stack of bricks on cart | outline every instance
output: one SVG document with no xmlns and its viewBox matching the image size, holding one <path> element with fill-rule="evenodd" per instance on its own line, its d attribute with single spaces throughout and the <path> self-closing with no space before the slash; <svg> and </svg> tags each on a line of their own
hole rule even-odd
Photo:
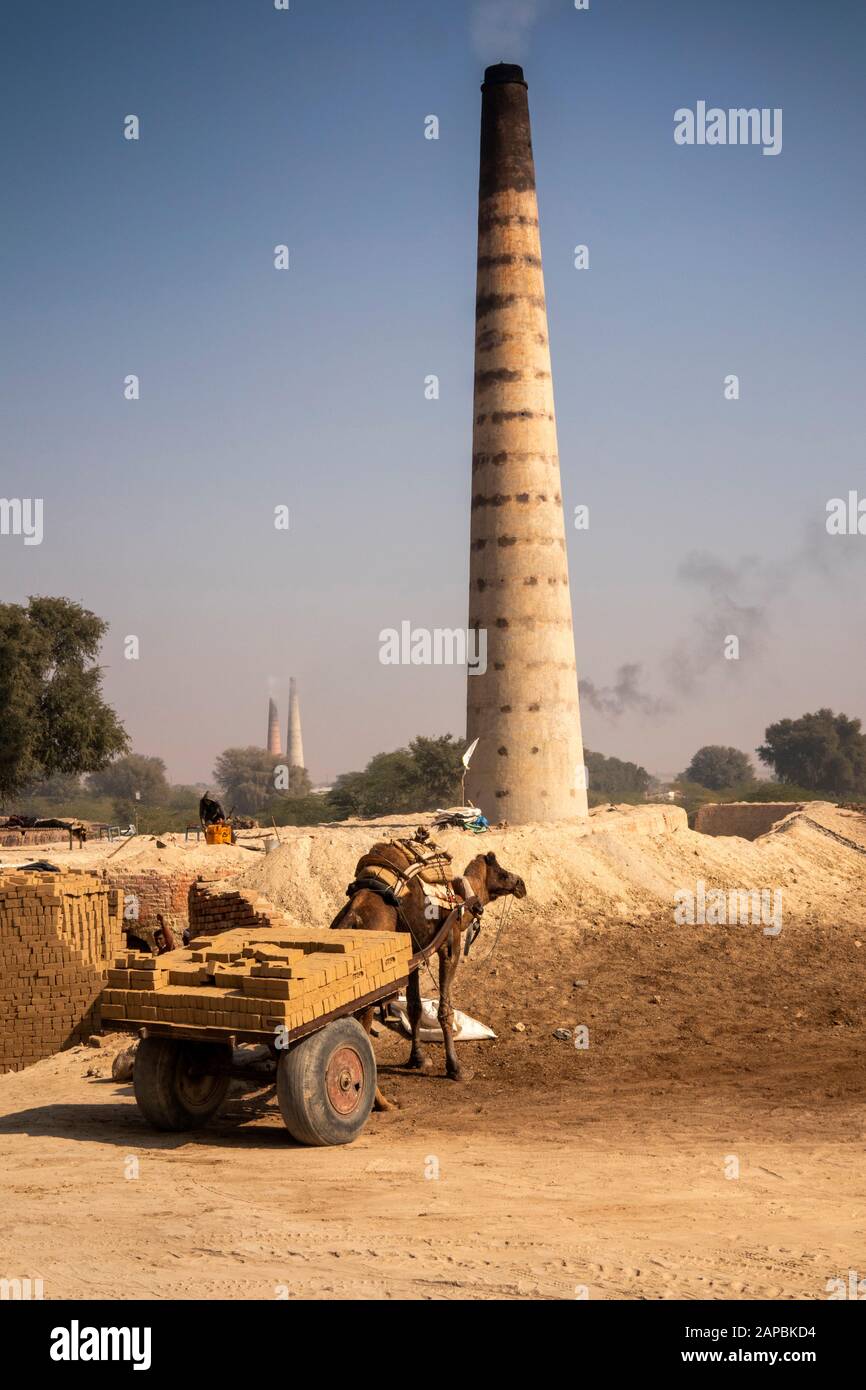
<svg viewBox="0 0 866 1390">
<path fill-rule="evenodd" d="M 300 1027 L 392 983 L 397 987 L 408 975 L 412 941 L 406 934 L 367 931 L 307 930 L 273 923 L 268 927 L 225 930 L 211 938 L 197 938 L 193 947 L 156 957 L 129 952 L 120 956 L 109 973 L 101 1011 L 106 1020 L 179 1025 L 186 1029 L 226 1029 L 236 1034 L 261 1034 Z M 271 907 L 271 918 L 282 916 Z"/>
<path fill-rule="evenodd" d="M 19 1069 L 84 1039 L 99 1027 L 98 1005 L 106 968 L 125 943 L 121 893 L 108 887 L 94 874 L 85 872 L 7 871 L 0 873 L 0 1072 Z"/>
</svg>

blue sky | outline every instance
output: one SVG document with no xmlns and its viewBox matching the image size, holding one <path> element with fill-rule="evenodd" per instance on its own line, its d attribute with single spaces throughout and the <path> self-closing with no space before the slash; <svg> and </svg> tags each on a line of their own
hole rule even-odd
<svg viewBox="0 0 866 1390">
<path fill-rule="evenodd" d="M 285 721 L 288 675 L 298 677 L 309 770 L 323 780 L 421 732 L 463 732 L 465 677 L 458 669 L 382 667 L 377 634 L 387 626 L 458 626 L 466 621 L 479 90 L 485 63 L 522 61 L 529 81 L 565 506 L 590 505 L 590 530 L 568 535 L 579 674 L 611 688 L 623 664 L 638 664 L 645 702 L 583 701 L 588 745 L 672 773 L 705 741 L 755 748 L 768 721 L 826 704 L 865 717 L 863 537 L 825 537 L 826 500 L 866 486 L 863 463 L 864 12 L 860 4 L 592 2 L 584 13 L 565 0 L 519 6 L 294 0 L 286 13 L 265 0 L 31 5 L 7 3 L 2 48 L 2 496 L 44 497 L 45 535 L 40 547 L 0 536 L 0 591 L 7 600 L 64 592 L 109 619 L 105 686 L 141 752 L 163 755 L 175 780 L 206 779 L 224 746 L 264 741 L 269 693 Z M 783 108 L 783 152 L 770 159 L 753 147 L 677 147 L 672 113 L 697 103 Z M 740 662 L 723 661 L 717 626 L 745 634 Z M 692 551 L 714 558 L 687 571 L 718 576 L 708 588 L 679 573 Z M 291 531 L 274 531 L 273 506 L 291 507 Z M 291 270 L 273 270 L 275 244 L 289 244 Z M 126 114 L 140 116 L 140 141 L 122 139 Z M 741 399 L 723 399 L 725 374 L 739 374 Z M 123 399 L 126 374 L 141 377 L 141 400 Z M 590 270 L 573 269 L 575 244 L 590 246 Z M 140 637 L 140 660 L 123 660 L 125 635 Z M 440 400 L 424 400 L 426 374 L 440 376 Z M 426 115 L 439 116 L 439 141 L 424 140 Z"/>
</svg>

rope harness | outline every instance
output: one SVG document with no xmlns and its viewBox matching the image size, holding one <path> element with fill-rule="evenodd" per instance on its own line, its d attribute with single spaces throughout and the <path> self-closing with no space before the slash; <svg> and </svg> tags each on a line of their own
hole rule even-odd
<svg viewBox="0 0 866 1390">
<path fill-rule="evenodd" d="M 373 892 L 396 911 L 399 923 L 409 934 L 417 951 L 422 948 L 403 910 L 403 902 L 410 895 L 414 883 L 418 881 L 425 899 L 425 914 L 438 921 L 458 908 L 461 921 L 464 913 L 469 910 L 467 902 L 476 896 L 474 888 L 464 875 L 457 878 L 464 901 L 453 889 L 449 873 L 451 855 L 431 842 L 423 843 L 413 839 L 390 840 L 380 854 L 373 850 L 357 862 L 355 879 L 347 886 L 346 895 L 350 899 L 361 890 Z M 480 922 L 473 915 L 466 946 L 466 952 L 480 930 Z M 405 866 L 397 864 L 384 850 L 395 850 L 409 861 Z"/>
<path fill-rule="evenodd" d="M 403 910 L 403 903 L 411 892 L 414 883 L 418 881 L 425 897 L 425 916 L 433 913 L 440 922 L 457 910 L 460 933 L 465 932 L 463 939 L 463 954 L 466 959 L 481 930 L 481 921 L 469 905 L 476 896 L 476 891 L 465 875 L 451 879 L 450 875 L 451 855 L 434 844 L 413 839 L 397 839 L 375 848 L 357 862 L 355 879 L 347 887 L 346 896 L 351 898 L 363 889 L 375 893 L 389 906 L 395 909 L 399 924 L 409 934 L 416 952 L 423 948 Z M 510 917 L 514 899 L 509 893 L 503 896 L 493 944 L 483 957 L 474 959 L 477 965 L 492 962 L 501 937 Z M 395 864 L 385 851 L 396 851 L 409 862 L 405 865 Z M 436 984 L 429 960 L 423 961 L 435 988 Z M 472 915 L 468 926 L 464 928 L 463 919 L 467 911 Z M 447 948 L 450 955 L 452 947 L 449 937 Z M 460 893 L 455 892 L 452 883 L 457 885 Z"/>
</svg>

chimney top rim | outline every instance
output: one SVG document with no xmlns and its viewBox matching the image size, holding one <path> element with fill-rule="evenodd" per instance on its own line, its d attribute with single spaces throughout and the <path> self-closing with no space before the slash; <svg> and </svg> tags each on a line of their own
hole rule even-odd
<svg viewBox="0 0 866 1390">
<path fill-rule="evenodd" d="M 527 86 L 522 67 L 518 65 L 501 62 L 485 69 L 482 91 L 488 86 L 512 84 Z"/>
</svg>

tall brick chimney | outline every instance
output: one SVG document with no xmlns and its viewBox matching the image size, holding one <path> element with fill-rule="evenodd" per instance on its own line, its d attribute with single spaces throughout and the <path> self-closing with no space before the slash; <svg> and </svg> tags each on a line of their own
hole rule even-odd
<svg viewBox="0 0 866 1390">
<path fill-rule="evenodd" d="M 267 740 L 267 749 L 270 754 L 280 755 L 282 751 L 277 707 L 274 699 L 270 697 L 269 704 L 268 733 Z"/>
<path fill-rule="evenodd" d="M 291 677 L 290 684 L 287 745 L 287 763 L 289 768 L 305 766 L 301 728 L 300 709 L 295 678 Z"/>
<path fill-rule="evenodd" d="M 480 739 L 467 779 L 467 794 L 493 819 L 519 823 L 573 819 L 587 814 L 574 642 L 527 89 L 521 67 L 503 63 L 486 69 L 482 93 L 476 312 L 469 627 L 487 630 L 486 673 L 468 676 L 467 739 Z"/>
</svg>

